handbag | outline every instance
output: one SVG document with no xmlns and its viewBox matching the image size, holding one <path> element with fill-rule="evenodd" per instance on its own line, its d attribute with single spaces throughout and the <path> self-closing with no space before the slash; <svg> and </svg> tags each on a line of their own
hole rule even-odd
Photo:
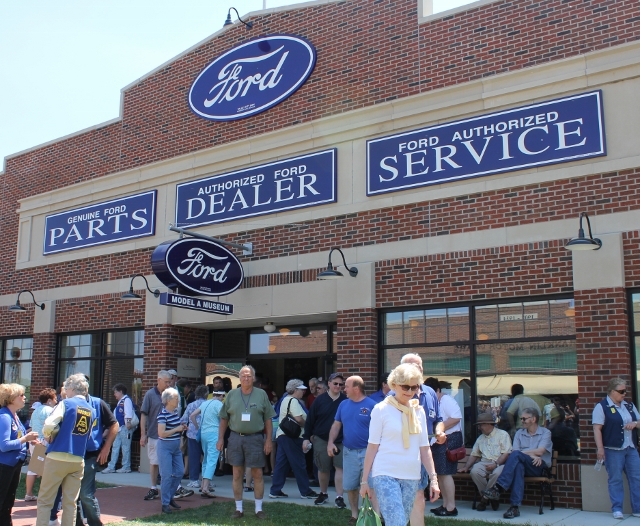
<svg viewBox="0 0 640 526">
<path fill-rule="evenodd" d="M 298 423 L 290 414 L 290 407 L 293 397 L 290 398 L 287 409 L 287 413 L 285 417 L 279 424 L 280 428 L 287 437 L 294 439 L 299 438 L 302 430 L 301 426 Z"/>
<path fill-rule="evenodd" d="M 381 526 L 381 520 L 377 513 L 373 509 L 370 502 L 368 494 L 364 496 L 356 524 L 356 526 Z"/>
<path fill-rule="evenodd" d="M 458 462 L 466 457 L 466 449 L 464 445 L 458 448 L 452 449 L 448 449 L 448 440 L 447 443 L 446 457 L 449 462 Z"/>
</svg>

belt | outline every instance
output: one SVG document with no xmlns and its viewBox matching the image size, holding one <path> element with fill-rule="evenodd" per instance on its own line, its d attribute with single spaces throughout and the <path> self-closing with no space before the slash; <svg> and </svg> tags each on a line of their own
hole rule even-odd
<svg viewBox="0 0 640 526">
<path fill-rule="evenodd" d="M 240 433 L 233 431 L 231 431 L 241 436 L 248 436 L 259 435 L 257 434 L 263 435 L 263 432 L 249 433 Z"/>
</svg>

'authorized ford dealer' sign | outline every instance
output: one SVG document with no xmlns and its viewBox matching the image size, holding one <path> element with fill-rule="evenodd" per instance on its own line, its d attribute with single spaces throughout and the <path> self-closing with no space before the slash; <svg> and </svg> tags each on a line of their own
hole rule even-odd
<svg viewBox="0 0 640 526">
<path fill-rule="evenodd" d="M 536 104 L 367 141 L 367 195 L 372 195 L 534 167 L 595 157 L 606 155 L 605 136 L 601 90 Z"/>
<path fill-rule="evenodd" d="M 160 281 L 170 289 L 175 289 L 179 288 L 197 295 L 221 296 L 228 295 L 242 285 L 244 277 L 242 265 L 233 253 L 220 244 L 213 241 L 190 237 L 186 237 L 175 241 L 162 243 L 153 252 L 151 258 L 152 269 Z"/>
<path fill-rule="evenodd" d="M 287 159 L 177 185 L 176 196 L 176 225 L 182 227 L 203 225 L 228 221 L 289 210 L 309 207 L 336 201 L 336 149 L 332 149 Z"/>
<path fill-rule="evenodd" d="M 223 121 L 242 119 L 264 111 L 276 105 L 294 93 L 307 79 L 313 71 L 316 60 L 316 49 L 306 40 L 300 37 L 279 34 L 262 37 L 237 46 L 218 57 L 203 70 L 192 85 L 189 95 L 189 103 L 193 112 L 204 119 Z"/>
<path fill-rule="evenodd" d="M 128 196 L 109 201 L 50 215 L 45 218 L 44 255 L 83 248 L 137 238 L 155 235 L 156 190 L 149 192 Z"/>
</svg>

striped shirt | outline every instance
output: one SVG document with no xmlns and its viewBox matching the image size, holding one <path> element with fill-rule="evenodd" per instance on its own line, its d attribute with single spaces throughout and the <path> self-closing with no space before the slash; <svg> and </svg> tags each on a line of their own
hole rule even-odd
<svg viewBox="0 0 640 526">
<path fill-rule="evenodd" d="M 169 431 L 181 425 L 180 421 L 180 417 L 178 413 L 174 412 L 170 413 L 164 407 L 158 415 L 157 420 L 158 424 L 165 424 L 165 431 Z M 170 436 L 165 438 L 159 437 L 160 440 L 180 440 L 180 433 L 175 433 Z"/>
</svg>

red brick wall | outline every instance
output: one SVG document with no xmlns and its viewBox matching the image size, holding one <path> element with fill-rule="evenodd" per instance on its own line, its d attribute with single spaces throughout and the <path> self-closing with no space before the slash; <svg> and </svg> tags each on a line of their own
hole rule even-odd
<svg viewBox="0 0 640 526">
<path fill-rule="evenodd" d="M 38 333 L 33 336 L 33 352 L 32 365 L 31 388 L 32 396 L 29 405 L 36 401 L 40 391 L 46 388 L 58 388 L 54 385 L 56 346 L 57 339 L 55 334 L 51 333 Z"/>
<path fill-rule="evenodd" d="M 629 232 L 623 232 L 623 243 L 624 265 L 625 279 L 625 285 L 628 287 L 640 287 L 640 231 L 633 231 Z"/>
<path fill-rule="evenodd" d="M 91 331 L 124 328 L 144 327 L 145 321 L 145 291 L 137 291 L 143 297 L 143 301 L 126 301 L 121 299 L 122 293 L 62 300 L 56 301 L 55 333 L 62 333 L 80 331 Z"/>
<path fill-rule="evenodd" d="M 335 372 L 341 372 L 347 375 L 359 375 L 364 379 L 366 392 L 373 392 L 377 390 L 378 373 L 377 312 L 373 309 L 359 309 L 355 310 L 339 311 L 337 315 L 337 352 L 338 360 L 335 368 Z"/>
<path fill-rule="evenodd" d="M 594 405 L 605 397 L 607 381 L 614 377 L 620 377 L 629 383 L 631 358 L 629 344 L 628 320 L 626 291 L 622 287 L 584 291 L 576 291 L 574 295 L 576 315 L 575 320 L 579 392 L 581 413 L 580 414 L 581 460 L 583 464 L 593 464 L 596 459 L 595 445 L 590 418 Z"/>
<path fill-rule="evenodd" d="M 21 313 L 10 312 L 8 307 L 0 308 L 0 337 L 8 337 L 26 335 L 31 335 L 33 331 L 34 317 L 34 304 L 25 304 L 24 306 L 27 310 L 27 312 Z"/>
</svg>

